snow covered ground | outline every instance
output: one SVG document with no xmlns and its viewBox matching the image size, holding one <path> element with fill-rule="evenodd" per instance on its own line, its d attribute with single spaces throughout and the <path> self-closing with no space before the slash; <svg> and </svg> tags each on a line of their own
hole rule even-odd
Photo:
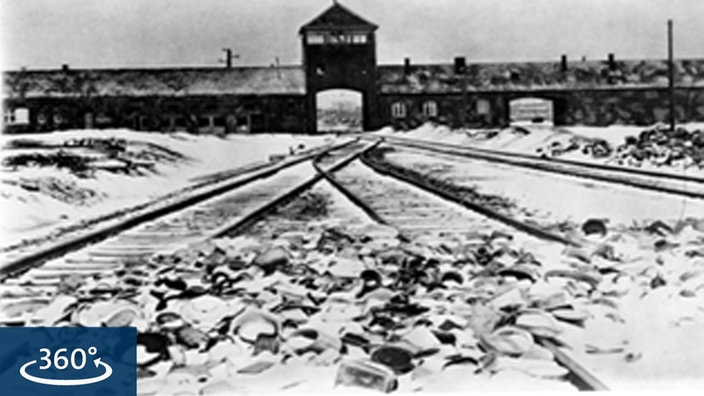
<svg viewBox="0 0 704 396">
<path fill-rule="evenodd" d="M 410 131 L 399 131 L 395 132 L 389 128 L 379 131 L 381 135 L 397 136 L 451 144 L 465 145 L 479 148 L 534 155 L 546 153 L 551 146 L 565 148 L 572 142 L 577 142 L 585 144 L 596 141 L 605 141 L 614 149 L 625 142 L 628 136 L 636 137 L 648 127 L 616 125 L 607 127 L 574 126 L 557 128 L 546 125 L 529 125 L 524 128 L 508 128 L 500 130 L 493 130 L 451 129 L 445 126 L 438 126 L 426 124 L 418 128 Z M 673 166 L 657 166 L 647 162 L 642 162 L 638 167 L 664 173 L 675 173 L 693 176 L 704 177 L 704 168 L 698 168 L 688 163 L 677 163 Z M 576 161 L 599 163 L 617 166 L 626 164 L 620 164 L 614 154 L 604 158 L 595 158 L 578 150 L 561 153 L 558 158 Z M 690 131 L 699 130 L 704 130 L 704 123 L 690 123 L 677 125 Z"/>
<path fill-rule="evenodd" d="M 68 169 L 51 166 L 3 166 L 0 172 L 0 211 L 2 219 L 0 229 L 0 246 L 9 246 L 26 239 L 40 237 L 53 230 L 148 201 L 185 187 L 197 181 L 198 177 L 244 166 L 268 161 L 270 155 L 288 154 L 292 148 L 309 148 L 330 142 L 332 137 L 272 134 L 216 136 L 179 133 L 171 134 L 140 132 L 125 130 L 77 130 L 50 133 L 0 136 L 1 157 L 4 165 L 10 157 L 22 153 L 47 153 L 65 150 L 85 158 L 96 154 L 89 149 L 59 147 L 69 142 L 84 139 L 124 139 L 128 146 L 153 159 L 154 170 L 130 175 L 99 170 L 88 177 L 81 177 Z M 32 148 L 9 148 L 21 141 L 33 140 Z M 50 192 L 36 186 L 37 182 L 52 186 Z M 35 143 L 45 147 L 35 147 Z"/>
<path fill-rule="evenodd" d="M 623 227 L 635 224 L 647 224 L 656 220 L 673 221 L 690 217 L 701 217 L 704 212 L 704 200 L 666 194 L 577 177 L 553 174 L 482 161 L 421 153 L 410 151 L 387 153 L 386 158 L 390 161 L 405 167 L 412 168 L 444 180 L 451 180 L 454 184 L 473 187 L 478 194 L 502 197 L 516 206 L 511 215 L 515 217 L 536 222 L 545 226 L 561 222 L 567 222 L 579 225 L 589 218 L 609 219 L 609 227 Z"/>
<path fill-rule="evenodd" d="M 479 193 L 508 198 L 518 206 L 510 214 L 546 225 L 556 222 L 580 224 L 589 218 L 608 219 L 609 234 L 597 241 L 613 248 L 616 260 L 612 262 L 593 256 L 585 263 L 572 266 L 589 272 L 596 269 L 605 274 L 589 299 L 570 301 L 571 306 L 584 308 L 590 315 L 583 327 L 563 325 L 561 337 L 596 376 L 613 389 L 625 391 L 643 390 L 694 389 L 703 386 L 701 374 L 704 362 L 699 346 L 704 340 L 704 279 L 702 270 L 704 250 L 704 201 L 673 196 L 564 176 L 547 176 L 543 173 L 476 161 L 425 155 L 409 151 L 387 153 L 387 160 L 460 185 L 474 187 Z M 465 144 L 470 139 L 450 130 L 436 129 L 411 132 L 416 138 Z M 523 153 L 545 142 L 535 137 L 522 139 L 516 138 L 514 143 L 506 141 L 494 144 Z M 668 224 L 669 231 L 656 232 L 643 230 L 647 225 Z M 549 253 L 548 265 L 564 263 L 559 253 Z M 592 129 L 594 135 L 605 132 Z"/>
<path fill-rule="evenodd" d="M 666 202 L 654 194 L 633 195 L 626 189 L 606 188 L 597 183 L 563 183 L 572 186 L 569 192 L 560 188 L 553 201 L 546 193 L 531 195 L 524 191 L 556 189 L 554 179 L 543 178 L 529 172 L 512 174 L 502 167 L 476 168 L 468 165 L 453 173 L 441 168 L 439 174 L 477 181 L 487 194 L 505 194 L 535 213 L 534 218 L 545 222 L 569 220 L 579 224 L 588 217 L 611 217 L 608 234 L 592 239 L 593 247 L 610 246 L 615 257 L 608 258 L 586 249 L 553 251 L 543 247 L 531 252 L 548 267 L 553 266 L 574 272 L 599 273 L 599 283 L 590 293 L 578 282 L 545 277 L 526 289 L 521 282 L 515 283 L 522 290 L 550 297 L 558 295 L 577 313 L 586 312 L 584 327 L 563 325 L 559 336 L 589 364 L 589 368 L 614 389 L 623 389 L 701 387 L 704 364 L 700 346 L 704 339 L 704 260 L 704 220 L 700 203 L 682 200 Z M 301 143 L 309 147 L 325 143 L 328 138 L 278 135 L 232 136 L 225 138 L 179 134 L 138 133 L 122 131 L 79 131 L 30 136 L 48 145 L 86 137 L 126 139 L 131 147 L 157 156 L 155 173 L 128 175 L 97 171 L 92 178 L 82 178 L 71 172 L 50 167 L 4 168 L 0 177 L 3 238 L 26 238 L 93 216 L 151 199 L 188 185 L 200 176 L 266 160 L 270 154 L 284 154 Z M 267 378 L 239 375 L 230 386 L 271 392 L 289 383 L 293 377 L 309 380 L 294 391 L 320 388 L 315 384 L 323 380 L 330 389 L 336 371 L 329 366 L 313 367 L 293 361 L 287 366 L 271 369 Z M 534 389 L 511 376 L 513 369 L 503 369 L 494 378 L 494 383 L 471 382 L 464 371 L 453 370 L 425 384 L 424 391 L 456 391 L 455 386 L 498 389 Z M 484 139 L 486 145 L 528 153 L 566 132 L 546 131 L 544 135 L 520 136 L 499 133 L 495 141 Z M 426 127 L 402 135 L 474 145 L 486 131 L 452 131 L 445 128 Z M 335 203 L 326 215 L 349 229 L 354 219 L 363 220 L 366 216 L 325 185 L 315 191 L 334 195 Z M 67 187 L 75 199 L 65 202 L 43 193 L 19 185 L 20 179 L 48 179 L 56 177 L 58 187 Z M 140 392 L 171 390 L 161 377 L 140 382 Z M 662 219 L 672 230 L 645 231 L 640 225 Z M 586 129 L 582 134 L 605 135 L 612 128 Z M 18 136 L 0 136 L 2 147 L 8 146 Z M 3 159 L 27 149 L 3 149 Z M 436 167 L 444 165 L 439 157 L 425 161 Z M 241 352 L 228 354 L 228 358 L 237 360 L 244 356 Z M 188 358 L 201 363 L 199 354 L 189 353 Z M 420 156 L 403 156 L 404 160 L 420 161 Z M 176 369 L 169 379 L 177 381 L 180 374 Z M 405 387 L 401 379 L 400 390 L 411 391 L 415 388 Z M 213 356 L 225 349 L 214 348 Z M 274 243 L 266 237 L 261 244 Z M 184 390 L 176 381 L 171 386 Z M 89 149 L 83 156 L 95 155 Z M 254 291 L 264 294 L 262 286 Z"/>
</svg>

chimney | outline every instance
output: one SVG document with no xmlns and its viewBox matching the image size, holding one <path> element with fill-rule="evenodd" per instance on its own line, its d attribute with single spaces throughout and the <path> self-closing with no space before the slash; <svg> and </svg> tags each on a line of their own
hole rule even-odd
<svg viewBox="0 0 704 396">
<path fill-rule="evenodd" d="M 454 70 L 455 74 L 464 74 L 466 71 L 466 61 L 465 57 L 455 57 L 454 60 Z"/>
<path fill-rule="evenodd" d="M 69 65 L 67 64 L 62 64 L 62 68 L 61 66 L 62 71 L 67 72 L 69 71 Z"/>
<path fill-rule="evenodd" d="M 404 61 L 404 74 L 406 75 L 410 75 L 411 73 L 411 62 L 410 58 L 405 58 Z"/>
<path fill-rule="evenodd" d="M 615 70 L 616 68 L 615 57 L 613 53 L 609 53 L 608 56 L 608 61 L 609 69 L 611 70 Z"/>
<path fill-rule="evenodd" d="M 563 54 L 562 56 L 561 54 L 561 65 L 560 69 L 562 72 L 566 72 L 568 70 L 567 55 Z"/>
</svg>

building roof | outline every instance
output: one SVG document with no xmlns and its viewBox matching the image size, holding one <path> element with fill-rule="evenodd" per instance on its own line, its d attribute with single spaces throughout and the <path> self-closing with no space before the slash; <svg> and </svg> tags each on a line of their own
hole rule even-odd
<svg viewBox="0 0 704 396">
<path fill-rule="evenodd" d="M 279 67 L 193 68 L 145 69 L 116 69 L 17 71 L 3 73 L 3 96 L 7 98 L 71 98 L 91 96 L 133 96 L 170 96 L 175 97 L 209 95 L 305 95 L 305 75 L 302 66 Z M 380 94 L 456 94 L 465 91 L 507 91 L 638 88 L 667 87 L 667 62 L 663 60 L 618 60 L 613 71 L 605 61 L 569 62 L 567 71 L 561 71 L 559 62 L 507 63 L 468 63 L 464 74 L 455 73 L 453 64 L 411 65 L 409 74 L 405 74 L 404 65 L 381 65 L 377 71 L 377 84 Z M 676 60 L 676 85 L 683 87 L 704 87 L 704 59 Z"/>
<path fill-rule="evenodd" d="M 378 83 L 380 92 L 388 94 L 434 94 L 460 93 L 464 90 L 471 91 L 559 90 L 572 89 L 606 89 L 668 87 L 668 66 L 666 60 L 626 60 L 616 62 L 612 71 L 606 61 L 581 61 L 569 62 L 567 70 L 562 72 L 560 62 L 500 63 L 481 63 L 467 64 L 465 74 L 455 73 L 453 64 L 421 65 L 411 65 L 409 74 L 405 73 L 404 66 L 396 65 L 378 66 Z M 704 87 L 704 59 L 675 60 L 676 80 L 677 86 L 693 87 Z"/>
<path fill-rule="evenodd" d="M 111 69 L 19 71 L 3 73 L 3 96 L 11 98 L 16 97 L 53 97 L 58 98 L 88 96 L 179 96 L 202 95 L 266 95 L 305 94 L 305 77 L 302 68 L 297 66 L 279 67 L 194 68 L 144 69 Z"/>
<path fill-rule="evenodd" d="M 376 30 L 378 26 L 366 20 L 340 4 L 334 1 L 334 4 L 311 21 L 301 27 L 300 32 L 315 30 L 346 29 L 367 30 Z"/>
</svg>

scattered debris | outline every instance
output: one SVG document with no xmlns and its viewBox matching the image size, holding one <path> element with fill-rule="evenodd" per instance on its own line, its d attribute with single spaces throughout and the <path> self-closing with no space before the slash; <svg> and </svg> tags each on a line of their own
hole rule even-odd
<svg viewBox="0 0 704 396">
<path fill-rule="evenodd" d="M 604 305 L 618 287 L 617 276 L 647 279 L 647 291 L 676 286 L 685 293 L 676 297 L 691 299 L 704 289 L 704 278 L 691 272 L 675 278 L 668 266 L 656 271 L 647 270 L 657 263 L 635 268 L 615 255 L 612 259 L 599 258 L 599 266 L 582 261 L 579 268 L 571 260 L 562 265 L 545 267 L 526 252 L 512 249 L 509 237 L 472 239 L 451 248 L 404 240 L 393 246 L 372 243 L 375 238 L 389 238 L 385 225 L 351 229 L 321 224 L 304 231 L 292 231 L 269 243 L 246 237 L 225 238 L 165 255 L 156 255 L 140 266 L 99 279 L 87 279 L 69 292 L 76 297 L 59 294 L 55 299 L 16 301 L 2 305 L 3 323 L 47 325 L 137 326 L 139 333 L 140 383 L 159 381 L 161 391 L 175 390 L 174 379 L 204 370 L 198 386 L 204 389 L 222 381 L 231 387 L 241 386 L 246 377 L 254 376 L 271 391 L 339 386 L 361 387 L 388 393 L 412 382 L 414 389 L 431 390 L 436 386 L 433 379 L 459 367 L 471 368 L 463 375 L 485 380 L 502 377 L 506 370 L 566 387 L 566 372 L 536 340 L 546 338 L 594 353 L 622 354 L 624 365 L 644 361 L 643 351 L 620 347 L 587 331 L 600 323 L 622 324 L 617 304 Z M 277 379 L 278 367 L 309 375 L 286 381 Z M 327 382 L 311 373 L 329 367 Z M 142 276 L 142 287 L 126 280 L 134 275 Z M 596 245 L 582 253 L 589 258 L 599 249 Z M 221 364 L 229 374 L 217 375 Z M 643 230 L 646 238 L 660 237 Z M 331 269 L 344 264 L 344 272 Z M 677 228 L 664 223 L 657 227 Z"/>
<path fill-rule="evenodd" d="M 699 303 L 704 293 L 704 272 L 693 267 L 704 244 L 702 221 L 693 218 L 674 223 L 657 221 L 627 229 L 606 226 L 604 219 L 587 219 L 582 225 L 583 234 L 600 237 L 579 248 L 564 248 L 545 260 L 537 252 L 515 248 L 512 235 L 484 230 L 462 240 L 407 240 L 391 227 L 375 225 L 357 228 L 318 220 L 328 213 L 324 197 L 308 194 L 287 209 L 291 218 L 317 220 L 302 230 L 271 230 L 272 238 L 234 237 L 220 239 L 160 255 L 99 278 L 65 279 L 54 296 L 14 299 L 8 286 L 0 297 L 0 324 L 9 325 L 137 326 L 138 332 L 139 392 L 171 394 L 180 391 L 198 394 L 328 390 L 335 386 L 362 388 L 381 392 L 454 390 L 461 391 L 493 381 L 502 385 L 509 379 L 526 379 L 560 389 L 569 389 L 568 373 L 540 343 L 543 338 L 587 354 L 616 355 L 620 364 L 637 365 L 652 359 L 642 346 L 625 338 L 641 325 L 635 312 L 646 299 L 666 298 L 669 304 Z M 682 312 L 658 318 L 669 326 L 682 319 Z M 27 183 L 29 189 L 42 190 L 42 185 Z M 703 311 L 700 303 L 693 312 Z"/>
<path fill-rule="evenodd" d="M 602 219 L 589 219 L 582 224 L 582 230 L 585 235 L 589 235 L 596 234 L 601 236 L 605 236 L 607 234 L 607 230 L 606 221 Z"/>
<path fill-rule="evenodd" d="M 25 139 L 17 141 L 10 141 L 7 145 L 8 153 L 3 160 L 2 166 L 16 170 L 26 167 L 54 167 L 67 170 L 71 173 L 81 177 L 94 177 L 94 172 L 99 170 L 130 175 L 141 175 L 155 171 L 156 163 L 173 163 L 190 161 L 184 155 L 164 147 L 155 144 L 114 138 L 84 138 L 67 140 L 61 145 L 51 145 L 44 142 Z"/>
<path fill-rule="evenodd" d="M 704 131 L 697 129 L 690 131 L 681 127 L 672 132 L 667 125 L 657 125 L 649 129 L 644 130 L 637 136 L 627 136 L 621 144 L 615 145 L 610 144 L 607 140 L 599 138 L 589 138 L 582 136 L 572 136 L 565 140 L 554 140 L 544 146 L 537 148 L 535 152 L 541 155 L 551 157 L 559 157 L 572 152 L 578 152 L 588 157 L 607 160 L 607 162 L 628 166 L 639 167 L 645 166 L 689 168 L 704 169 Z"/>
<path fill-rule="evenodd" d="M 81 187 L 75 182 L 70 180 L 66 180 L 55 177 L 48 176 L 43 178 L 26 178 L 22 177 L 17 180 L 1 180 L 5 184 L 18 186 L 25 190 L 47 195 L 62 202 L 73 204 L 79 206 L 89 205 L 96 202 L 102 198 L 101 196 L 92 189 Z"/>
</svg>

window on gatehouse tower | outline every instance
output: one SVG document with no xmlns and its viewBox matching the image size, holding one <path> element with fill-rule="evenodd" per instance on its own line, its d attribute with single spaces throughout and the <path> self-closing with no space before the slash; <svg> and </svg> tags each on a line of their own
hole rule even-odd
<svg viewBox="0 0 704 396">
<path fill-rule="evenodd" d="M 352 38 L 352 42 L 355 44 L 366 44 L 367 40 L 367 35 L 365 34 L 360 33 L 358 34 L 354 34 Z"/>
<path fill-rule="evenodd" d="M 366 44 L 368 40 L 367 33 L 363 32 L 357 32 L 341 31 L 318 32 L 308 32 L 306 35 L 306 43 L 310 45 L 325 45 L 323 44 L 334 45 L 361 44 Z"/>
<path fill-rule="evenodd" d="M 307 34 L 307 43 L 310 44 L 318 45 L 326 43 L 325 42 L 325 37 L 323 34 L 319 33 L 314 33 L 312 32 Z"/>
</svg>

